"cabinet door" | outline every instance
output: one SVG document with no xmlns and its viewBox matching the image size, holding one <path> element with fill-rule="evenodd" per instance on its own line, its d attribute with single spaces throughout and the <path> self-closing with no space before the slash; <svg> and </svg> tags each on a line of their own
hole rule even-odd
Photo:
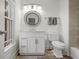
<svg viewBox="0 0 79 59">
<path fill-rule="evenodd" d="M 33 38 L 29 38 L 28 41 L 28 53 L 35 53 L 36 51 L 35 39 Z"/>
<path fill-rule="evenodd" d="M 36 40 L 38 40 L 37 43 L 36 47 L 37 51 L 37 53 L 43 53 L 44 55 L 45 49 L 45 40 L 40 38 L 38 39 Z"/>
<path fill-rule="evenodd" d="M 20 40 L 20 53 L 27 53 L 27 46 L 28 48 L 27 41 L 28 43 L 27 39 L 23 38 Z"/>
</svg>

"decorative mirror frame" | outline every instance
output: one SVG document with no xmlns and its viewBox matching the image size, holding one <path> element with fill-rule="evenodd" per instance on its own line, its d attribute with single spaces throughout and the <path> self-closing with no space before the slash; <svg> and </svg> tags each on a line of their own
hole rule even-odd
<svg viewBox="0 0 79 59">
<path fill-rule="evenodd" d="M 24 17 L 25 23 L 29 25 L 34 26 L 39 24 L 41 20 L 41 16 L 38 12 L 34 11 L 27 11 L 29 12 L 25 13 Z M 36 17 L 32 16 L 33 15 L 37 16 L 37 18 L 36 20 Z M 33 18 L 28 17 L 30 16 L 30 14 Z"/>
</svg>

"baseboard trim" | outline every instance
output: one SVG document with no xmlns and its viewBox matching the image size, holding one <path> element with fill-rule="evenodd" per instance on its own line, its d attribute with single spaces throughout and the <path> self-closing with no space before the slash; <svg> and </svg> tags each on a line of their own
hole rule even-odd
<svg viewBox="0 0 79 59">
<path fill-rule="evenodd" d="M 44 56 L 46 54 L 44 53 L 21 53 L 18 55 L 22 55 L 31 56 Z"/>
</svg>

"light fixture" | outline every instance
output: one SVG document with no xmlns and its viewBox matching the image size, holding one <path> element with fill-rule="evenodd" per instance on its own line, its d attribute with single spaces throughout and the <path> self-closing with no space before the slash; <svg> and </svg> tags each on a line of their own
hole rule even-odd
<svg viewBox="0 0 79 59">
<path fill-rule="evenodd" d="M 41 8 L 40 4 L 24 4 L 24 10 L 27 11 L 31 11 L 32 10 L 40 12 L 42 11 L 42 6 Z"/>
</svg>

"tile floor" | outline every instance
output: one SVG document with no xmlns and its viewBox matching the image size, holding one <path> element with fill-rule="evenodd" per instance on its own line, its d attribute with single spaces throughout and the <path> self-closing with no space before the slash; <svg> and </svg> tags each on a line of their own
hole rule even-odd
<svg viewBox="0 0 79 59">
<path fill-rule="evenodd" d="M 58 59 L 60 58 L 53 57 L 41 56 L 17 56 L 17 59 Z M 61 58 L 64 59 L 72 59 L 69 57 L 63 57 L 65 58 Z"/>
<path fill-rule="evenodd" d="M 58 59 L 60 58 L 56 58 L 53 54 L 54 53 L 48 52 L 43 56 L 19 56 L 21 55 L 17 56 L 17 59 Z M 69 57 L 65 57 L 62 59 L 72 59 Z"/>
</svg>

